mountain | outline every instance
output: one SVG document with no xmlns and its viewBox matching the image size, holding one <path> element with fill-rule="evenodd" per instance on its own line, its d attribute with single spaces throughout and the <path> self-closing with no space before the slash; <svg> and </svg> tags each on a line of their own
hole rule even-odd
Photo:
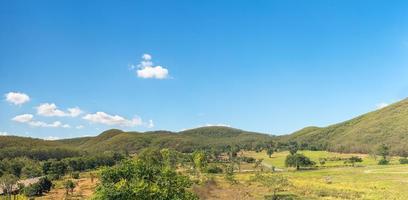
<svg viewBox="0 0 408 200">
<path fill-rule="evenodd" d="M 210 127 L 204 127 L 177 132 L 163 131 L 135 132 L 126 132 L 115 129 L 108 130 L 95 137 L 78 138 L 62 140 L 57 141 L 65 145 L 75 146 L 88 151 L 104 151 L 108 150 L 117 151 L 121 151 L 125 150 L 131 152 L 137 151 L 143 148 L 152 146 L 154 147 L 173 148 L 185 152 L 189 152 L 196 148 L 213 147 L 220 147 L 228 145 L 255 145 L 255 143 L 260 143 L 270 141 L 275 137 L 270 135 L 246 131 L 227 127 L 215 126 Z"/>
<path fill-rule="evenodd" d="M 408 99 L 406 99 L 381 109 L 362 115 L 350 120 L 323 128 L 315 127 L 309 127 L 305 128 L 286 136 L 280 137 L 280 140 L 285 141 L 292 140 L 307 144 L 310 146 L 327 149 L 332 151 L 345 152 L 357 152 L 366 153 L 373 152 L 382 143 L 390 145 L 392 152 L 396 154 L 407 148 L 408 140 Z"/>
<path fill-rule="evenodd" d="M 198 148 L 223 148 L 228 145 L 233 146 L 237 145 L 246 146 L 254 146 L 260 143 L 266 143 L 272 141 L 275 136 L 226 127 L 216 126 L 204 127 L 177 132 L 163 131 L 135 132 L 125 132 L 121 130 L 115 129 L 108 130 L 103 132 L 99 135 L 94 137 L 85 137 L 50 141 L 39 139 L 25 137 L 11 136 L 0 136 L 0 158 L 5 157 L 14 157 L 27 155 L 36 158 L 43 156 L 39 159 L 54 158 L 52 152 L 56 151 L 61 152 L 65 155 L 76 155 L 81 152 L 126 151 L 132 153 L 147 147 L 173 148 L 183 152 L 190 152 Z"/>
</svg>

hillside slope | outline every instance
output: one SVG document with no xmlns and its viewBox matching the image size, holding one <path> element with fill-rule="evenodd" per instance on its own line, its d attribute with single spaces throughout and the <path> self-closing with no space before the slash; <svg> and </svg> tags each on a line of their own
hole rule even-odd
<svg viewBox="0 0 408 200">
<path fill-rule="evenodd" d="M 224 147 L 228 145 L 254 146 L 260 143 L 270 142 L 274 137 L 270 135 L 252 132 L 226 127 L 220 127 L 215 126 L 211 127 L 204 127 L 177 132 L 163 131 L 137 132 L 125 132 L 121 130 L 115 129 L 108 130 L 95 137 L 87 137 L 67 139 L 53 141 L 49 141 L 40 139 L 19 137 L 15 136 L 0 136 L 0 142 L 1 152 L 6 152 L 10 149 L 20 149 L 25 146 L 25 151 L 20 154 L 28 154 L 27 151 L 37 149 L 49 151 L 65 148 L 80 151 L 92 152 L 115 151 L 126 151 L 131 153 L 136 152 L 146 147 L 173 148 L 185 152 L 190 152 L 198 148 Z"/>
<path fill-rule="evenodd" d="M 303 143 L 307 143 L 313 146 L 322 147 L 329 150 L 344 152 L 359 152 L 368 153 L 373 151 L 382 143 L 390 145 L 393 153 L 397 153 L 403 149 L 408 148 L 408 99 L 406 99 L 378 110 L 362 115 L 350 120 L 323 128 L 313 127 L 308 127 L 286 136 L 280 138 L 285 141 L 294 140 Z"/>
</svg>

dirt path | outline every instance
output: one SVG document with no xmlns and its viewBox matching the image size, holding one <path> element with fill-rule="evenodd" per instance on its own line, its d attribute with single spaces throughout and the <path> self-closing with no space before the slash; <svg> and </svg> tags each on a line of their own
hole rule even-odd
<svg viewBox="0 0 408 200">
<path fill-rule="evenodd" d="M 73 194 L 66 195 L 66 193 L 65 189 L 61 186 L 57 188 L 52 189 L 49 193 L 44 196 L 38 198 L 36 199 L 45 200 L 69 200 L 67 199 L 74 200 L 80 200 L 87 199 L 92 196 L 93 193 L 97 183 L 97 181 L 91 182 L 91 178 L 80 178 L 82 179 L 75 180 L 75 181 L 77 185 L 75 189 L 74 190 Z"/>
</svg>

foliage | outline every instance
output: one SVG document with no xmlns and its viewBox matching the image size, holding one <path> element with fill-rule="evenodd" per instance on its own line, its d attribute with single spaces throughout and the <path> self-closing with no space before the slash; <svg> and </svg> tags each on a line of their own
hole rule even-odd
<svg viewBox="0 0 408 200">
<path fill-rule="evenodd" d="M 310 160 L 310 159 L 302 154 L 294 153 L 296 154 L 290 154 L 286 157 L 285 164 L 288 167 L 295 167 L 297 170 L 301 168 L 299 167 L 310 167 L 315 165 L 315 162 Z"/>
<path fill-rule="evenodd" d="M 79 179 L 80 177 L 80 176 L 79 172 L 72 172 L 71 175 L 72 178 L 75 179 Z"/>
<path fill-rule="evenodd" d="M 206 172 L 209 173 L 215 174 L 220 173 L 224 172 L 223 171 L 223 169 L 215 164 L 210 164 L 212 165 L 208 165 L 207 169 L 206 167 Z"/>
<path fill-rule="evenodd" d="M 399 160 L 400 164 L 408 164 L 408 158 L 402 158 L 400 159 Z"/>
<path fill-rule="evenodd" d="M 225 181 L 226 179 L 229 183 L 233 184 L 236 184 L 237 182 L 235 178 L 234 171 L 234 163 L 230 162 L 232 163 L 225 164 L 224 170 L 225 174 Z"/>
<path fill-rule="evenodd" d="M 32 184 L 31 184 L 27 186 L 22 189 L 22 192 L 25 196 L 30 197 L 39 196 L 50 191 L 53 184 L 52 183 L 47 177 L 43 177 L 41 178 L 40 178 L 39 182 Z"/>
<path fill-rule="evenodd" d="M 256 173 L 256 175 L 250 179 L 253 181 L 255 181 L 260 183 L 264 186 L 268 188 L 271 193 L 272 191 L 271 199 L 275 200 L 278 199 L 277 193 L 279 192 L 288 190 L 292 185 L 288 179 L 284 176 L 279 174 L 271 174 L 263 175 L 265 174 Z"/>
<path fill-rule="evenodd" d="M 362 162 L 363 160 L 363 159 L 357 156 L 353 156 L 349 158 L 345 161 L 344 162 L 345 164 L 349 163 L 354 167 L 356 162 Z"/>
<path fill-rule="evenodd" d="M 267 148 L 267 152 L 266 152 L 270 159 L 273 153 L 274 153 L 274 149 L 270 147 L 271 148 Z"/>
<path fill-rule="evenodd" d="M 156 150 L 147 150 L 135 160 L 127 160 L 116 166 L 106 168 L 101 171 L 100 181 L 101 181 L 100 185 L 97 187 L 94 199 L 113 200 L 140 199 L 197 199 L 195 195 L 187 190 L 192 184 L 188 177 L 180 174 L 174 170 L 166 166 L 165 162 L 161 156 L 155 157 L 151 157 L 146 155 L 161 155 L 160 151 Z"/>
<path fill-rule="evenodd" d="M 288 149 L 291 155 L 292 155 L 296 154 L 299 149 L 298 144 L 297 142 L 293 141 L 289 142 L 289 144 Z"/>
<path fill-rule="evenodd" d="M 382 160 L 379 160 L 378 165 L 388 165 L 389 164 L 389 160 L 384 159 L 380 159 Z"/>
<path fill-rule="evenodd" d="M 70 191 L 72 195 L 74 190 L 74 189 L 76 186 L 76 184 L 71 180 L 65 180 L 63 184 L 66 191 L 66 193 L 67 195 Z"/>
<path fill-rule="evenodd" d="M 386 160 L 388 155 L 390 154 L 390 147 L 384 144 L 382 144 L 378 147 L 378 151 L 377 149 L 379 155 L 382 156 L 383 160 Z"/>
<path fill-rule="evenodd" d="M 280 142 L 296 141 L 300 143 L 308 143 L 309 146 L 314 146 L 318 149 L 345 153 L 369 153 L 374 150 L 383 143 L 387 144 L 393 148 L 390 151 L 390 155 L 400 155 L 399 151 L 407 146 L 408 142 L 408 137 L 406 137 L 406 131 L 408 128 L 408 98 L 388 106 L 386 108 L 377 110 L 357 117 L 350 120 L 335 124 L 324 128 L 314 127 L 307 127 L 289 135 L 279 137 Z"/>
<path fill-rule="evenodd" d="M 194 151 L 192 155 L 194 169 L 198 170 L 199 171 L 203 171 L 207 165 L 207 160 L 206 155 L 204 151 Z"/>
<path fill-rule="evenodd" d="M 4 192 L 6 194 L 11 195 L 12 191 L 12 188 L 15 183 L 16 185 L 16 183 L 18 179 L 15 175 L 11 174 L 5 174 L 1 177 L 0 178 L 0 186 Z"/>
</svg>

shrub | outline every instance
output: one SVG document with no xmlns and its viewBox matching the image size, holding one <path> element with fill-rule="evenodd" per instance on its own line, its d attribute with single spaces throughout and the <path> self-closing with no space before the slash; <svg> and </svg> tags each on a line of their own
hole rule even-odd
<svg viewBox="0 0 408 200">
<path fill-rule="evenodd" d="M 399 160 L 400 164 L 408 164 L 408 158 L 402 158 Z"/>
<path fill-rule="evenodd" d="M 378 165 L 385 165 L 389 164 L 389 161 L 385 159 L 381 159 L 378 163 Z"/>
<path fill-rule="evenodd" d="M 249 163 L 255 163 L 256 159 L 252 157 L 248 157 L 244 156 L 242 158 L 241 156 L 241 160 L 244 162 Z"/>
<path fill-rule="evenodd" d="M 75 179 L 79 179 L 80 177 L 80 176 L 79 172 L 72 172 L 71 175 L 71 177 Z"/>
<path fill-rule="evenodd" d="M 206 172 L 209 173 L 217 174 L 218 173 L 222 173 L 223 171 L 223 169 L 216 165 L 209 165 L 207 168 Z"/>
<path fill-rule="evenodd" d="M 28 186 L 23 189 L 23 194 L 28 197 L 31 197 L 38 196 L 42 195 L 43 191 L 40 184 L 39 183 L 36 183 L 32 184 Z"/>
</svg>

